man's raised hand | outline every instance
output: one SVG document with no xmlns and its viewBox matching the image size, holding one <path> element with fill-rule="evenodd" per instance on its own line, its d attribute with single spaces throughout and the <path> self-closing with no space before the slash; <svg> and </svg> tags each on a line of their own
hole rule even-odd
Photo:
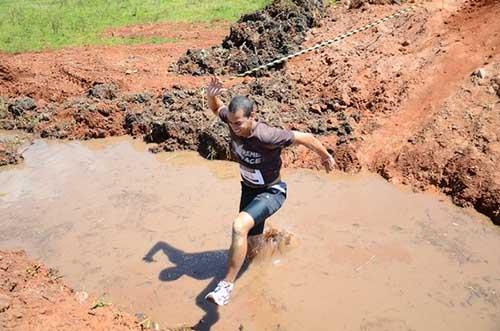
<svg viewBox="0 0 500 331">
<path fill-rule="evenodd" d="M 212 76 L 210 82 L 207 86 L 207 95 L 213 97 L 219 96 L 222 92 L 226 91 L 226 90 L 223 86 L 223 84 L 217 76 Z"/>
</svg>

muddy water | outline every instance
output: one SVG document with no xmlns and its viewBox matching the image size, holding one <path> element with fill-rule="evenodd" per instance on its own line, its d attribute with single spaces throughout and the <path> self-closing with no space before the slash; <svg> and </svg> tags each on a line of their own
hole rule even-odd
<svg viewBox="0 0 500 331">
<path fill-rule="evenodd" d="M 92 292 L 131 312 L 142 312 L 153 317 L 166 327 L 197 324 L 200 329 L 233 330 L 500 330 L 500 231 L 477 213 L 455 207 L 441 196 L 413 193 L 393 186 L 376 176 L 366 174 L 351 176 L 305 171 L 284 171 L 289 187 L 289 197 L 282 210 L 269 221 L 269 226 L 295 233 L 295 247 L 287 252 L 251 264 L 238 281 L 231 304 L 218 310 L 201 299 L 224 269 L 232 219 L 236 214 L 239 197 L 238 171 L 236 164 L 204 160 L 191 153 L 153 155 L 139 142 L 122 138 L 101 141 L 60 143 L 37 141 L 25 152 L 25 164 L 0 170 L 0 248 L 24 248 L 32 256 L 60 269 L 67 282 L 76 289 Z"/>
</svg>

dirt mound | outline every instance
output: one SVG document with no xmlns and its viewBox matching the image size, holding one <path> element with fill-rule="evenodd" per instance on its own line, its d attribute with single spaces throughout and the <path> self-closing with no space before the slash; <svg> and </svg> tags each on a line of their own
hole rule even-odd
<svg viewBox="0 0 500 331">
<path fill-rule="evenodd" d="M 225 38 L 221 46 L 215 46 L 209 49 L 195 50 L 189 49 L 185 56 L 179 59 L 176 65 L 172 67 L 172 70 L 182 74 L 202 75 L 213 74 L 241 73 L 245 71 L 296 51 L 304 40 L 307 31 L 314 26 L 318 26 L 324 12 L 324 5 L 322 0 L 275 0 L 263 10 L 244 15 L 231 27 L 229 35 Z"/>
<path fill-rule="evenodd" d="M 94 298 L 90 297 L 84 292 L 76 292 L 64 284 L 57 270 L 46 267 L 29 259 L 23 251 L 12 252 L 8 251 L 0 251 L 0 329 L 5 330 L 58 330 L 69 329 L 80 330 L 84 329 L 99 330 L 141 330 L 139 323 L 131 316 Z"/>
<path fill-rule="evenodd" d="M 438 112 L 430 119 L 422 124 L 422 128 L 408 139 L 400 152 L 379 158 L 374 164 L 374 169 L 389 179 L 396 180 L 423 189 L 433 186 L 438 187 L 444 192 L 452 197 L 454 202 L 461 206 L 473 206 L 479 211 L 489 216 L 496 224 L 500 224 L 500 175 L 497 170 L 500 166 L 500 137 L 497 130 L 500 125 L 499 107 L 500 101 L 496 91 L 497 81 L 500 76 L 500 62 L 480 68 L 491 77 L 480 78 L 474 74 L 466 79 L 456 93 L 449 97 Z"/>
<path fill-rule="evenodd" d="M 303 100 L 294 87 L 288 76 L 285 74 L 280 77 L 254 81 L 233 86 L 231 93 L 222 97 L 226 102 L 236 95 L 247 95 L 256 103 L 256 116 L 258 120 L 274 126 L 314 133 L 320 135 L 334 135 L 336 144 L 350 141 L 354 130 L 349 123 L 355 121 L 350 115 L 343 112 L 341 108 L 336 108 L 333 100 L 329 100 L 327 105 L 319 106 L 320 101 L 315 99 Z M 145 127 L 150 127 L 149 133 L 145 136 L 146 141 L 157 144 L 152 151 L 169 151 L 181 149 L 197 150 L 204 156 L 211 159 L 231 159 L 228 144 L 229 137 L 227 126 L 211 114 L 206 108 L 206 100 L 201 90 L 191 90 L 173 89 L 163 94 L 163 102 L 167 110 Z"/>
<path fill-rule="evenodd" d="M 207 102 L 203 89 L 185 89 L 175 86 L 157 95 L 149 93 L 123 94 L 116 86 L 109 84 L 96 84 L 82 96 L 68 99 L 60 103 L 54 102 L 37 105 L 31 98 L 22 97 L 6 101 L 8 110 L 0 121 L 0 129 L 20 129 L 37 134 L 46 138 L 82 139 L 97 138 L 127 134 L 135 136 L 144 136 L 145 141 L 156 144 L 150 149 L 155 152 L 164 151 L 193 150 L 210 159 L 232 159 L 228 146 L 229 137 L 227 127 L 207 110 Z M 355 115 L 344 112 L 345 108 L 337 104 L 335 100 L 326 100 L 314 98 L 305 101 L 295 89 L 295 85 L 286 74 L 281 76 L 263 80 L 248 81 L 241 84 L 234 85 L 231 94 L 225 95 L 226 102 L 234 95 L 246 95 L 255 101 L 257 108 L 257 119 L 271 125 L 309 132 L 319 135 L 333 135 L 338 138 L 337 143 L 349 142 L 354 132 L 353 124 L 356 120 Z"/>
</svg>

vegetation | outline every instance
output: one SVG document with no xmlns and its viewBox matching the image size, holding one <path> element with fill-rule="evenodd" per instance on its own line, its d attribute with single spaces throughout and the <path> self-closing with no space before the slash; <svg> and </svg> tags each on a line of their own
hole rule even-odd
<svg viewBox="0 0 500 331">
<path fill-rule="evenodd" d="M 45 49 L 55 49 L 72 45 L 78 46 L 85 45 L 152 43 L 171 42 L 175 40 L 156 37 L 148 38 L 112 38 L 102 34 L 106 29 L 134 24 L 164 22 L 210 22 L 223 20 L 236 21 L 242 13 L 249 12 L 259 9 L 272 1 L 269 0 L 142 0 L 0 0 L 0 50 L 12 52 L 35 51 Z"/>
</svg>

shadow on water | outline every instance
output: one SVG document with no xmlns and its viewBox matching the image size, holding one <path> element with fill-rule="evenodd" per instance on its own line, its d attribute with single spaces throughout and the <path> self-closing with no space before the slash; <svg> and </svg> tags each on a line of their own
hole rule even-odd
<svg viewBox="0 0 500 331">
<path fill-rule="evenodd" d="M 170 262 L 176 265 L 165 269 L 160 272 L 159 277 L 160 281 L 174 281 L 184 275 L 200 280 L 212 279 L 208 285 L 197 296 L 195 300 L 197 305 L 206 313 L 192 329 L 201 331 L 208 330 L 219 320 L 218 306 L 205 300 L 205 296 L 214 289 L 220 279 L 224 278 L 228 253 L 228 250 L 218 250 L 195 253 L 188 253 L 174 247 L 165 242 L 161 241 L 155 244 L 147 253 L 142 260 L 149 262 L 156 261 L 152 258 L 160 251 L 163 252 Z M 245 263 L 239 274 L 240 277 L 248 267 L 248 263 Z"/>
</svg>

